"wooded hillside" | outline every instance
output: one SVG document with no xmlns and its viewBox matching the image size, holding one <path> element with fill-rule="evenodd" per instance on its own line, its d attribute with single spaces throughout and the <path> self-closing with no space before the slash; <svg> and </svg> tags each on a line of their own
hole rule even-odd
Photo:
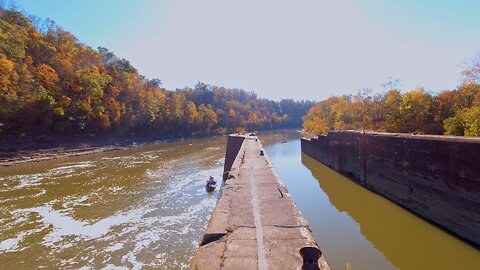
<svg viewBox="0 0 480 270">
<path fill-rule="evenodd" d="M 369 91 L 361 91 L 356 95 L 335 96 L 322 101 L 313 106 L 304 118 L 304 129 L 309 132 L 320 134 L 333 130 L 366 130 L 409 133 L 416 132 L 424 134 L 439 134 L 463 136 L 480 136 L 480 55 L 471 61 L 467 68 L 463 71 L 464 81 L 457 89 L 449 91 L 443 91 L 437 94 L 431 93 L 422 88 L 403 93 L 391 82 L 387 84 L 391 89 L 383 94 L 371 95 Z"/>
<path fill-rule="evenodd" d="M 132 134 L 170 136 L 222 133 L 240 128 L 259 129 L 301 126 L 301 118 L 313 104 L 312 102 L 285 100 L 279 102 L 259 98 L 253 93 L 238 89 L 230 89 L 199 83 L 193 88 L 170 91 L 161 87 L 161 81 L 157 79 L 148 79 L 143 76 L 126 60 L 116 56 L 106 48 L 93 49 L 79 42 L 74 35 L 64 30 L 52 21 L 29 18 L 15 10 L 0 9 L 0 137 L 8 139 L 43 135 L 68 136 L 87 136 L 111 134 L 119 135 Z"/>
</svg>

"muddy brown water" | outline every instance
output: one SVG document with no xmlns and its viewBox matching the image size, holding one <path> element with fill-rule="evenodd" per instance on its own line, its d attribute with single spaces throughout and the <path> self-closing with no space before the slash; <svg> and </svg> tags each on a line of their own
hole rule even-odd
<svg viewBox="0 0 480 270">
<path fill-rule="evenodd" d="M 304 216 L 308 220 L 314 235 L 327 259 L 333 269 L 366 269 L 438 270 L 443 269 L 480 269 L 480 250 L 470 245 L 384 198 L 364 188 L 306 155 L 301 153 L 300 142 L 297 138 L 282 144 L 274 144 L 265 149 L 281 178 Z"/>
<path fill-rule="evenodd" d="M 219 188 L 213 193 L 205 192 L 204 184 L 210 175 L 220 180 L 223 168 L 226 137 L 215 137 L 154 144 L 129 149 L 0 168 L 0 269 L 187 269 L 219 195 Z M 366 190 L 301 153 L 298 133 L 290 130 L 260 133 L 261 140 L 277 171 L 310 225 L 317 240 L 334 269 L 480 269 L 480 252 L 474 248 L 377 195 Z"/>
</svg>

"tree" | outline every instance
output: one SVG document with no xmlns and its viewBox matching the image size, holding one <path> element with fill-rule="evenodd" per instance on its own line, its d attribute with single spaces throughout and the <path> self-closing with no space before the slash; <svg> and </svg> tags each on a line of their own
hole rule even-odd
<svg viewBox="0 0 480 270">
<path fill-rule="evenodd" d="M 185 109 L 186 110 L 185 113 L 187 120 L 187 126 L 190 128 L 188 129 L 193 129 L 198 125 L 199 121 L 199 113 L 196 106 L 192 101 L 188 101 L 186 106 Z"/>
<path fill-rule="evenodd" d="M 480 106 L 472 106 L 474 107 L 464 109 L 457 113 L 455 116 L 447 118 L 444 123 L 445 133 L 446 135 L 467 136 L 480 136 Z"/>
<path fill-rule="evenodd" d="M 402 96 L 402 100 L 400 106 L 400 118 L 403 124 L 401 131 L 404 132 L 412 132 L 429 133 L 429 123 L 431 123 L 433 119 L 431 108 L 433 103 L 433 99 L 431 95 L 426 92 L 423 88 L 416 89 L 418 90 L 408 92 Z"/>
<path fill-rule="evenodd" d="M 463 76 L 464 74 L 465 83 L 470 84 L 480 84 L 480 54 L 478 54 L 470 60 L 466 65 L 466 67 L 462 73 Z"/>
<path fill-rule="evenodd" d="M 15 77 L 14 72 L 14 62 L 10 60 L 6 59 L 0 58 L 0 89 L 1 93 L 5 93 L 9 92 L 11 84 L 13 81 Z"/>
</svg>

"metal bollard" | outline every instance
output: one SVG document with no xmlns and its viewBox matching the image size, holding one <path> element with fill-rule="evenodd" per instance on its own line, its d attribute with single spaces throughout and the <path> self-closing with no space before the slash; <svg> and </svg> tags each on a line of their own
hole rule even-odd
<svg viewBox="0 0 480 270">
<path fill-rule="evenodd" d="M 320 270 L 318 263 L 319 258 L 321 257 L 322 253 L 317 247 L 311 246 L 307 246 L 302 248 L 301 248 L 299 252 L 303 259 L 303 264 L 301 268 L 298 269 L 300 270 Z"/>
</svg>

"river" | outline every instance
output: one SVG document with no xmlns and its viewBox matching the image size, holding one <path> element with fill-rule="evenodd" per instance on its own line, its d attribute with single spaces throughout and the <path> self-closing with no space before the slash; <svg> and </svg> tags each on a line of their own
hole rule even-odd
<svg viewBox="0 0 480 270">
<path fill-rule="evenodd" d="M 217 137 L 147 145 L 124 150 L 15 166 L 0 169 L 0 269 L 34 269 L 42 267 L 49 269 L 143 269 L 147 268 L 166 269 L 185 269 L 197 246 L 198 242 L 216 202 L 217 193 L 205 193 L 204 182 L 211 175 L 220 180 L 222 175 L 226 137 Z"/>
<path fill-rule="evenodd" d="M 129 149 L 0 168 L 0 269 L 187 269 L 219 195 L 219 191 L 206 193 L 203 185 L 210 174 L 219 180 L 222 174 L 226 139 L 222 136 L 208 138 L 156 143 Z M 479 251 L 381 197 L 372 193 L 301 153 L 297 132 L 290 131 L 261 132 L 260 137 L 266 151 L 303 214 L 310 224 L 314 234 L 333 269 L 479 269 L 480 261 Z"/>
</svg>

